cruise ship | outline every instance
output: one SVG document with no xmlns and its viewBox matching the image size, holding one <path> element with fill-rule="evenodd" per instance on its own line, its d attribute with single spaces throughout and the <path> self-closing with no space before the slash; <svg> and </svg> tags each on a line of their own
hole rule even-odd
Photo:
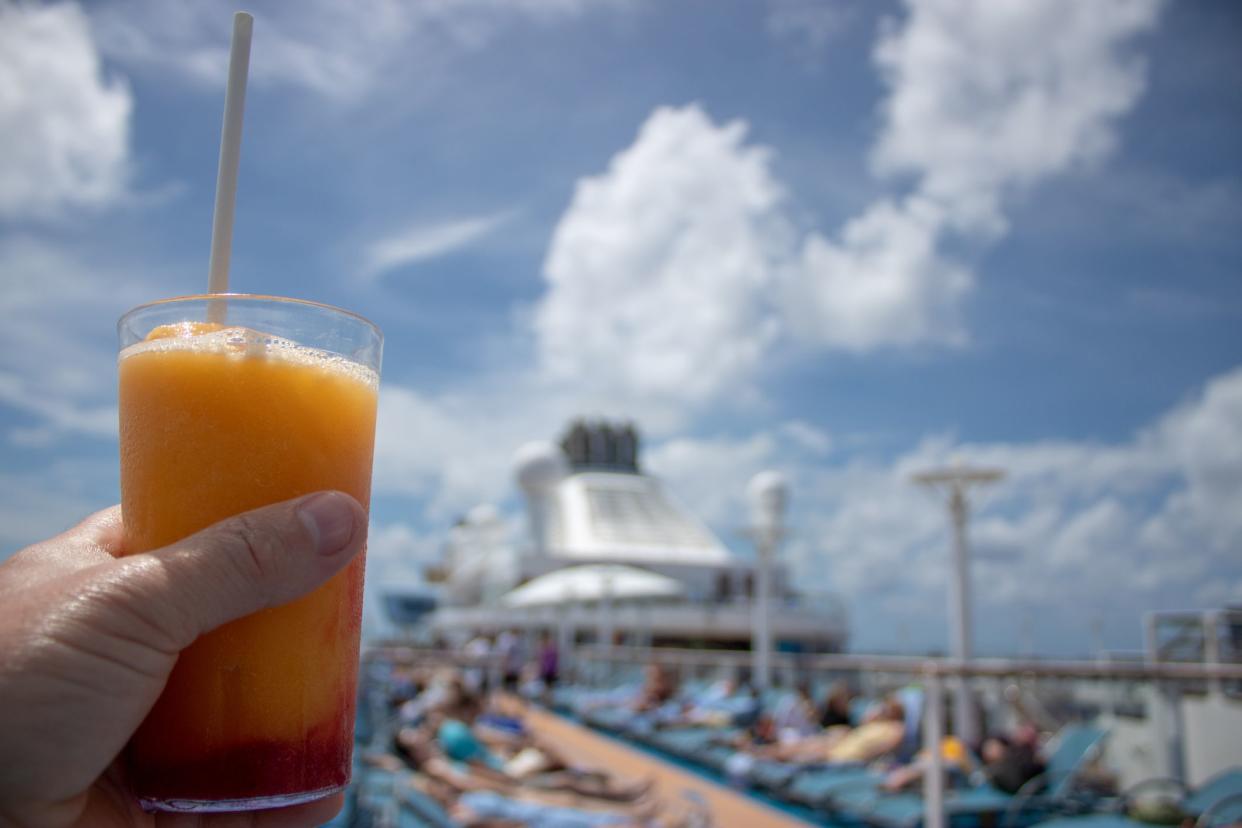
<svg viewBox="0 0 1242 828">
<path fill-rule="evenodd" d="M 749 650 L 761 573 L 756 557 L 737 554 L 682 504 L 660 479 L 644 471 L 640 462 L 640 437 L 632 423 L 573 422 L 558 442 L 531 442 L 518 449 L 513 474 L 526 504 L 526 537 L 519 543 L 508 542 L 504 524 L 493 507 L 476 507 L 451 529 L 441 561 L 427 571 L 427 580 L 436 586 L 432 595 L 390 595 L 386 601 L 390 619 L 441 641 L 458 643 L 478 634 L 493 635 L 505 630 L 556 632 L 563 646 L 586 643 Z M 799 595 L 777 553 L 769 570 L 771 639 L 776 652 L 835 653 L 845 650 L 849 628 L 842 604 L 834 595 Z"/>
</svg>

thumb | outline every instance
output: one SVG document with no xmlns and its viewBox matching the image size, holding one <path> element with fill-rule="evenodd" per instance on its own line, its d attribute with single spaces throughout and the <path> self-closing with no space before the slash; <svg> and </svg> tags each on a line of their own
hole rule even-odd
<svg viewBox="0 0 1242 828">
<path fill-rule="evenodd" d="M 357 501 L 343 493 L 329 490 L 254 510 L 227 519 L 165 548 L 125 559 L 122 566 L 134 568 L 130 585 L 143 596 L 147 619 L 164 634 L 170 651 L 183 650 L 197 637 L 228 622 L 263 609 L 284 604 L 313 591 L 352 560 L 365 543 L 368 518 Z"/>
</svg>

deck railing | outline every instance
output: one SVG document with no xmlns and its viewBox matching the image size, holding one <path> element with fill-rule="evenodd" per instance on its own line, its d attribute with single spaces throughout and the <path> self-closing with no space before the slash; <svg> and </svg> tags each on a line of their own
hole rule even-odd
<svg viewBox="0 0 1242 828">
<path fill-rule="evenodd" d="M 924 687 L 923 744 L 939 746 L 945 734 L 943 714 L 946 684 L 967 679 L 1050 679 L 1110 682 L 1151 682 L 1161 689 L 1166 705 L 1176 707 L 1182 686 L 1189 682 L 1205 683 L 1209 686 L 1242 685 L 1242 663 L 1222 663 L 1143 661 L 1089 661 L 981 658 L 968 661 L 911 656 L 773 654 L 773 673 L 793 675 L 857 674 L 870 676 L 916 678 Z M 752 658 L 750 652 L 661 648 L 584 646 L 571 653 L 574 674 L 602 684 L 642 664 L 659 663 L 689 675 L 748 670 Z M 370 648 L 363 657 L 399 663 L 452 666 L 488 670 L 497 678 L 500 665 L 495 658 L 471 659 L 458 652 L 418 649 L 395 643 Z M 924 788 L 924 828 L 945 828 L 944 781 L 941 752 L 929 749 Z M 1165 735 L 1170 751 L 1180 750 L 1179 716 L 1172 715 L 1167 718 L 1176 731 Z M 1170 767 L 1180 771 L 1180 763 L 1172 762 Z"/>
</svg>

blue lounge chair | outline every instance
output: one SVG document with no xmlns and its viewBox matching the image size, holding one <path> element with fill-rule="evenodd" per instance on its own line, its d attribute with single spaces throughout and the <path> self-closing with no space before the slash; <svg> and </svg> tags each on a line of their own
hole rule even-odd
<svg viewBox="0 0 1242 828">
<path fill-rule="evenodd" d="M 1117 806 L 1109 812 L 1055 819 L 1040 823 L 1040 828 L 1145 828 L 1149 824 L 1126 816 L 1132 805 L 1150 791 L 1168 790 L 1175 794 L 1177 808 L 1187 818 L 1200 819 L 1207 815 L 1210 822 L 1221 819 L 1228 821 L 1242 820 L 1242 768 L 1234 767 L 1217 774 L 1196 789 L 1191 790 L 1175 780 L 1162 778 L 1142 782 L 1123 793 Z"/>
<path fill-rule="evenodd" d="M 458 825 L 434 798 L 415 789 L 406 786 L 399 795 L 398 800 L 400 805 L 399 826 L 403 828 L 417 826 L 421 828 L 454 828 Z"/>
<path fill-rule="evenodd" d="M 818 810 L 826 809 L 834 792 L 838 789 L 861 783 L 864 780 L 874 779 L 877 773 L 862 765 L 850 764 L 848 765 L 824 765 L 805 770 L 798 774 L 789 782 L 784 790 L 784 795 L 794 802 Z"/>
<path fill-rule="evenodd" d="M 831 791 L 843 784 L 855 784 L 865 777 L 872 777 L 878 781 L 883 780 L 883 774 L 866 771 L 865 765 L 853 762 L 815 763 L 783 763 L 758 761 L 752 771 L 752 779 L 757 786 L 780 796 L 787 796 L 793 801 L 816 809 L 825 804 Z M 920 687 L 910 686 L 898 691 L 897 695 L 905 711 L 905 734 L 901 745 L 896 754 L 897 760 L 907 760 L 914 755 L 921 727 L 923 702 L 923 691 Z M 858 705 L 858 718 L 865 715 L 865 705 Z"/>
<path fill-rule="evenodd" d="M 1064 728 L 1056 739 L 1045 773 L 1032 780 L 1017 793 L 1010 795 L 985 783 L 966 788 L 946 791 L 944 804 L 947 822 L 956 828 L 992 822 L 1003 816 L 1002 825 L 1012 828 L 1033 824 L 1051 814 L 1082 812 L 1089 809 L 1095 800 L 1082 797 L 1078 789 L 1078 780 L 1082 770 L 1097 758 L 1107 733 L 1099 728 L 1072 725 Z M 873 774 L 852 782 L 830 787 L 826 796 L 829 811 L 885 828 L 914 828 L 922 823 L 925 802 L 920 794 L 904 793 L 890 794 L 883 791 Z"/>
<path fill-rule="evenodd" d="M 721 736 L 723 731 L 719 728 L 699 727 L 688 727 L 684 728 L 659 730 L 652 733 L 649 740 L 653 747 L 682 759 L 696 761 L 698 755 Z"/>
</svg>

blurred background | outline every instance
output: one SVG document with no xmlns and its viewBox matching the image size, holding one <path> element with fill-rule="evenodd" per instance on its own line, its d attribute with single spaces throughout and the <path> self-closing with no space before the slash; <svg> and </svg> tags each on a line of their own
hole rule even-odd
<svg viewBox="0 0 1242 828">
<path fill-rule="evenodd" d="M 523 501 L 511 475 L 514 450 L 531 439 L 556 440 L 576 416 L 633 422 L 643 438 L 641 462 L 743 559 L 747 481 L 763 468 L 783 471 L 792 495 L 782 559 L 802 589 L 836 593 L 849 609 L 851 650 L 897 652 L 944 651 L 948 529 L 943 500 L 911 483 L 911 474 L 955 462 L 1004 469 L 1006 479 L 977 494 L 973 519 L 975 641 L 979 653 L 1065 655 L 1141 647 L 1143 612 L 1242 603 L 1242 7 L 1232 2 L 965 3 L 960 0 L 889 2 L 574 0 L 364 2 L 257 2 L 233 257 L 233 289 L 337 303 L 375 320 L 387 334 L 368 569 L 367 632 L 384 634 L 381 590 L 419 585 L 461 515 L 489 503 L 501 544 L 523 542 Z M 4 2 L 0 19 L 0 558 L 117 500 L 114 321 L 134 303 L 204 290 L 232 5 L 220 2 Z"/>
</svg>

